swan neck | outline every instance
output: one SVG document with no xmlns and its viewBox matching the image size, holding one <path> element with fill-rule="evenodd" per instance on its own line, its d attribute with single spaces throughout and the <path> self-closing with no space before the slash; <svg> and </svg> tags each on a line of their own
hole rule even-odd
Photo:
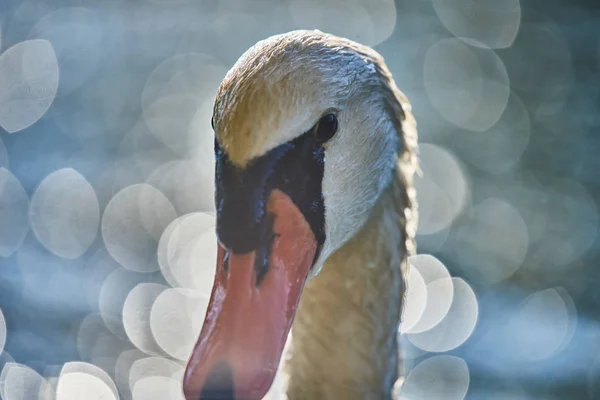
<svg viewBox="0 0 600 400">
<path fill-rule="evenodd" d="M 399 327 L 403 293 L 403 273 L 406 269 L 406 258 L 403 244 L 405 239 L 400 216 L 403 211 L 401 184 L 398 179 L 392 179 L 391 183 L 382 193 L 371 213 L 370 217 L 358 233 L 328 258 L 319 274 L 306 283 L 292 331 L 292 340 L 285 368 L 289 377 L 288 400 L 313 399 L 390 399 L 393 386 L 399 375 L 399 363 L 397 333 Z"/>
</svg>

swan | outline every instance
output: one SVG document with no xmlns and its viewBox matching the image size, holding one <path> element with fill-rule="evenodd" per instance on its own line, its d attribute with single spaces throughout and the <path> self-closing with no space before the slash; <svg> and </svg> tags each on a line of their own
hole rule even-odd
<svg viewBox="0 0 600 400">
<path fill-rule="evenodd" d="M 262 399 L 274 380 L 290 330 L 293 342 L 284 361 L 289 380 L 286 393 L 289 399 L 389 399 L 400 373 L 397 334 L 401 318 L 408 255 L 414 253 L 417 210 L 413 176 L 418 166 L 416 124 L 407 98 L 397 87 L 382 57 L 370 47 L 320 31 L 299 30 L 266 38 L 247 50 L 227 73 L 216 94 L 212 121 L 215 134 L 215 194 L 218 247 L 215 279 L 204 323 L 186 368 L 183 381 L 185 399 Z"/>
</svg>

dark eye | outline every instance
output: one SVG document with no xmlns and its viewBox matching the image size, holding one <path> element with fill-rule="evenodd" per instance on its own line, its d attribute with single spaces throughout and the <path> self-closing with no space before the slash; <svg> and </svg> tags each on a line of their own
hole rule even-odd
<svg viewBox="0 0 600 400">
<path fill-rule="evenodd" d="M 338 127 L 338 122 L 337 118 L 335 114 L 327 114 L 321 118 L 314 128 L 314 134 L 317 141 L 322 143 L 328 141 L 334 136 L 337 131 Z"/>
<path fill-rule="evenodd" d="M 211 124 L 213 131 L 215 127 L 214 124 L 214 116 L 212 116 L 211 119 Z"/>
</svg>

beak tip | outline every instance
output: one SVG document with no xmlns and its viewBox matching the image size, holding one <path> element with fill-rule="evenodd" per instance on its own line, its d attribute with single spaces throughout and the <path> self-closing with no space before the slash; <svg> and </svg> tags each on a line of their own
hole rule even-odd
<svg viewBox="0 0 600 400">
<path fill-rule="evenodd" d="M 246 377 L 243 372 L 238 379 L 234 376 L 234 367 L 231 362 L 223 361 L 219 361 L 212 366 L 203 381 L 196 376 L 192 378 L 186 374 L 183 385 L 184 398 L 187 400 L 257 400 L 262 399 L 270 387 L 272 382 L 272 371 L 262 371 L 263 373 L 256 374 L 256 372 Z"/>
<path fill-rule="evenodd" d="M 234 390 L 234 380 L 232 367 L 226 361 L 221 361 L 214 365 L 209 372 L 206 378 L 205 383 L 197 400 L 214 400 L 235 399 Z"/>
</svg>

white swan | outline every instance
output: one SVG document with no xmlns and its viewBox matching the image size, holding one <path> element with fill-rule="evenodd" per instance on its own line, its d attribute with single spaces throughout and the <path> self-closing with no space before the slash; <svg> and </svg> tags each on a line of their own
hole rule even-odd
<svg viewBox="0 0 600 400">
<path fill-rule="evenodd" d="M 289 376 L 288 399 L 389 399 L 400 372 L 397 341 L 409 252 L 413 252 L 417 210 L 412 180 L 416 167 L 417 134 L 409 102 L 396 86 L 381 56 L 371 49 L 351 41 L 316 31 L 296 31 L 263 40 L 248 50 L 229 71 L 217 92 L 213 120 L 215 133 L 217 232 L 219 242 L 216 277 L 204 325 L 187 367 L 183 383 L 186 399 L 261 399 L 268 390 L 275 375 L 290 327 L 294 341 L 285 367 Z"/>
</svg>

